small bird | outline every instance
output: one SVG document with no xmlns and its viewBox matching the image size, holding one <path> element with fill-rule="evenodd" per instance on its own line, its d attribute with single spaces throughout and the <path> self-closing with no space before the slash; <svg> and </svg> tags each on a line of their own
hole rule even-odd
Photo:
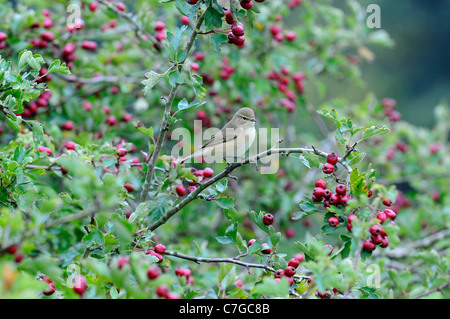
<svg viewBox="0 0 450 319">
<path fill-rule="evenodd" d="M 245 107 L 238 110 L 227 124 L 216 134 L 201 147 L 188 156 L 177 160 L 178 163 L 183 163 L 194 157 L 206 156 L 220 156 L 228 163 L 227 158 L 236 158 L 244 154 L 254 141 L 256 134 L 255 124 L 257 121 L 254 112 L 251 108 Z"/>
</svg>

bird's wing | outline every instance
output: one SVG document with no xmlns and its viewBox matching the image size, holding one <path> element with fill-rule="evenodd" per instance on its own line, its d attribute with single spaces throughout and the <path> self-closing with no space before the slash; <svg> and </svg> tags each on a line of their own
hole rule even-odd
<svg viewBox="0 0 450 319">
<path fill-rule="evenodd" d="M 211 139 L 204 144 L 201 148 L 201 149 L 205 149 L 207 147 L 212 147 L 218 145 L 222 143 L 226 143 L 233 140 L 237 138 L 237 136 L 234 131 L 233 133 L 226 134 L 228 133 L 222 134 L 218 134 L 218 136 L 215 135 L 211 137 Z"/>
</svg>

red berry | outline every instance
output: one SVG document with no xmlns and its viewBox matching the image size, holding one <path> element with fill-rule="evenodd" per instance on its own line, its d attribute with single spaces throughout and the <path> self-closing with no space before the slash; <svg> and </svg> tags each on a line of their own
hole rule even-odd
<svg viewBox="0 0 450 319">
<path fill-rule="evenodd" d="M 312 199 L 313 202 L 320 202 L 324 199 L 321 197 L 317 197 L 319 196 L 312 195 L 311 199 Z"/>
<path fill-rule="evenodd" d="M 93 12 L 97 9 L 98 5 L 98 2 L 93 2 L 88 5 L 89 9 Z"/>
<path fill-rule="evenodd" d="M 156 21 L 155 26 L 155 30 L 157 31 L 161 31 L 165 29 L 165 23 L 161 21 Z"/>
<path fill-rule="evenodd" d="M 351 223 L 353 223 L 351 222 L 358 219 L 358 217 L 356 215 L 352 214 L 350 214 L 347 219 L 348 222 Z"/>
<path fill-rule="evenodd" d="M 166 250 L 166 247 L 164 245 L 160 244 L 159 244 L 155 246 L 155 252 L 159 253 L 160 254 L 164 254 Z"/>
<path fill-rule="evenodd" d="M 383 204 L 386 206 L 390 207 L 392 205 L 392 201 L 389 199 L 385 199 L 384 201 L 383 199 Z"/>
<path fill-rule="evenodd" d="M 156 256 L 158 260 L 157 263 L 159 263 L 163 261 L 163 257 L 161 256 L 162 255 L 152 250 L 148 250 L 146 254 L 147 255 Z"/>
<path fill-rule="evenodd" d="M 160 269 L 156 266 L 151 266 L 147 271 L 147 275 L 148 279 L 153 280 L 159 277 L 160 273 L 161 273 Z"/>
<path fill-rule="evenodd" d="M 214 175 L 214 171 L 210 168 L 206 167 L 208 168 L 203 169 L 203 176 L 209 178 L 213 176 Z"/>
<path fill-rule="evenodd" d="M 327 155 L 327 162 L 333 165 L 335 165 L 338 161 L 338 157 L 336 153 L 332 152 Z"/>
<path fill-rule="evenodd" d="M 321 179 L 319 179 L 315 182 L 315 186 L 323 189 L 326 189 L 326 185 L 327 186 L 325 181 Z"/>
<path fill-rule="evenodd" d="M 244 44 L 245 40 L 244 36 L 237 36 L 236 38 L 236 35 L 233 39 L 233 43 L 238 46 L 240 46 Z"/>
<path fill-rule="evenodd" d="M 247 244 L 248 248 L 249 247 L 257 240 L 255 239 L 250 239 Z"/>
<path fill-rule="evenodd" d="M 77 275 L 74 283 L 73 289 L 75 292 L 76 293 L 81 296 L 83 295 L 87 288 L 87 283 L 86 278 L 82 275 Z"/>
<path fill-rule="evenodd" d="M 176 190 L 177 194 L 181 197 L 185 195 L 186 193 L 186 188 L 182 185 L 178 185 L 176 188 Z"/>
<path fill-rule="evenodd" d="M 386 213 L 384 212 L 379 212 L 376 217 L 377 217 L 377 218 L 382 224 L 387 218 Z"/>
<path fill-rule="evenodd" d="M 188 191 L 188 195 L 189 194 L 195 191 L 197 188 L 196 186 L 191 186 L 193 185 L 189 186 L 187 190 Z"/>
<path fill-rule="evenodd" d="M 290 266 L 288 266 L 284 271 L 286 276 L 290 276 L 288 277 L 295 275 L 296 271 L 296 269 L 294 267 Z"/>
<path fill-rule="evenodd" d="M 187 3 L 193 5 L 197 4 L 198 0 L 186 0 Z"/>
<path fill-rule="evenodd" d="M 0 32 L 0 42 L 1 42 L 7 39 L 7 34 L 3 32 Z"/>
<path fill-rule="evenodd" d="M 290 32 L 286 32 L 285 36 L 286 40 L 290 41 L 294 41 L 296 38 L 297 34 L 295 32 L 289 31 Z"/>
<path fill-rule="evenodd" d="M 350 222 L 349 221 L 346 225 L 347 230 L 350 232 L 352 231 L 352 226 Z"/>
<path fill-rule="evenodd" d="M 76 144 L 74 142 L 70 141 L 66 143 L 65 146 L 68 150 L 74 150 L 75 152 L 75 146 Z"/>
<path fill-rule="evenodd" d="M 40 146 L 39 148 L 38 146 L 38 151 L 41 153 L 47 153 L 50 157 L 52 154 L 51 148 L 50 150 L 49 148 L 44 146 Z"/>
<path fill-rule="evenodd" d="M 337 194 L 332 194 L 329 200 L 330 204 L 333 205 L 338 205 L 340 202 L 340 196 Z"/>
<path fill-rule="evenodd" d="M 370 240 L 365 240 L 363 244 L 363 249 L 369 252 L 372 252 L 376 247 L 374 243 Z"/>
<path fill-rule="evenodd" d="M 231 30 L 234 36 L 243 36 L 244 34 L 244 28 L 242 23 L 237 23 L 239 24 L 233 24 Z"/>
<path fill-rule="evenodd" d="M 128 257 L 120 257 L 118 261 L 118 268 L 121 269 L 127 264 L 129 264 L 129 260 Z"/>
<path fill-rule="evenodd" d="M 12 255 L 13 255 L 17 252 L 18 248 L 18 246 L 16 245 L 11 245 L 8 249 L 8 253 Z"/>
<path fill-rule="evenodd" d="M 117 122 L 117 120 L 115 116 L 111 116 L 106 119 L 106 123 L 111 126 L 114 126 Z"/>
<path fill-rule="evenodd" d="M 169 294 L 169 287 L 166 285 L 161 285 L 157 287 L 156 292 L 157 295 L 162 298 L 167 298 L 167 297 Z"/>
<path fill-rule="evenodd" d="M 334 172 L 334 165 L 329 163 L 325 163 L 323 166 L 323 172 L 326 174 L 330 174 Z"/>
<path fill-rule="evenodd" d="M 288 266 L 290 266 L 294 268 L 297 268 L 299 266 L 300 262 L 301 261 L 297 260 L 294 256 L 294 258 L 290 259 L 288 263 Z"/>
<path fill-rule="evenodd" d="M 90 51 L 96 50 L 97 46 L 97 43 L 93 41 L 88 41 L 86 40 L 82 42 L 82 48 L 86 50 L 92 50 Z"/>
<path fill-rule="evenodd" d="M 226 10 L 225 13 L 225 19 L 227 23 L 231 25 L 234 24 L 234 20 L 230 10 Z"/>
<path fill-rule="evenodd" d="M 381 229 L 383 229 L 378 225 L 373 225 L 369 228 L 369 232 L 373 235 L 375 235 L 375 236 L 380 234 L 381 233 Z"/>
<path fill-rule="evenodd" d="M 270 254 L 271 252 L 271 250 L 267 243 L 264 243 L 260 245 L 262 246 L 260 247 L 264 248 L 260 251 L 264 254 Z"/>
<path fill-rule="evenodd" d="M 329 199 L 331 197 L 332 193 L 329 189 L 325 189 L 324 192 L 323 197 L 327 199 Z"/>
<path fill-rule="evenodd" d="M 25 256 L 21 253 L 19 253 L 15 255 L 14 260 L 17 263 L 23 262 L 21 261 L 23 260 Z"/>
<path fill-rule="evenodd" d="M 325 192 L 325 190 L 323 188 L 317 187 L 315 189 L 314 187 L 313 194 L 314 196 L 319 197 L 323 197 Z"/>
<path fill-rule="evenodd" d="M 125 183 L 124 186 L 124 187 L 128 192 L 132 192 L 134 191 L 134 187 L 133 185 L 129 183 Z"/>
<path fill-rule="evenodd" d="M 249 10 L 253 7 L 253 3 L 252 1 L 242 0 L 240 2 L 240 3 L 243 9 L 248 10 Z"/>
<path fill-rule="evenodd" d="M 263 218 L 263 223 L 267 226 L 271 225 L 272 224 L 274 220 L 274 216 L 273 215 L 268 213 L 269 214 L 265 214 Z"/>
<path fill-rule="evenodd" d="M 125 11 L 126 9 L 125 4 L 121 2 L 119 2 L 116 4 L 116 8 L 120 11 Z"/>
<path fill-rule="evenodd" d="M 395 220 L 396 216 L 396 214 L 393 210 L 389 209 L 385 209 L 384 212 L 385 213 L 387 218 L 389 218 L 393 220 Z"/>
<path fill-rule="evenodd" d="M 62 125 L 62 129 L 67 130 L 73 130 L 74 126 L 74 122 L 69 120 L 67 121 Z"/>
<path fill-rule="evenodd" d="M 383 238 L 380 234 L 376 235 L 371 235 L 371 241 L 376 245 L 380 244 Z"/>
<path fill-rule="evenodd" d="M 279 269 L 275 271 L 275 276 L 276 278 L 280 278 L 284 276 L 285 275 L 285 271 L 281 269 Z"/>
<path fill-rule="evenodd" d="M 183 15 L 180 19 L 180 22 L 185 25 L 189 25 L 190 23 L 189 18 L 187 16 Z"/>
<path fill-rule="evenodd" d="M 347 190 L 345 185 L 341 184 L 338 184 L 336 187 L 336 193 L 339 195 L 345 195 Z"/>
<path fill-rule="evenodd" d="M 380 246 L 382 248 L 386 248 L 388 246 L 389 242 L 387 237 L 383 237 L 381 241 Z"/>
<path fill-rule="evenodd" d="M 340 204 L 344 205 L 345 206 L 346 206 L 348 201 L 352 199 L 349 196 L 345 195 L 341 197 L 340 200 Z"/>
<path fill-rule="evenodd" d="M 334 217 L 330 217 L 328 221 L 329 225 L 332 227 L 336 227 L 339 223 L 339 222 L 338 218 L 333 216 Z"/>
<path fill-rule="evenodd" d="M 304 259 L 304 255 L 300 253 L 299 253 L 295 255 L 294 254 L 294 258 L 298 260 L 300 262 L 302 262 Z"/>
<path fill-rule="evenodd" d="M 41 39 L 46 41 L 48 42 L 52 42 L 55 38 L 54 34 L 52 32 L 48 31 L 45 32 L 41 35 Z"/>
</svg>

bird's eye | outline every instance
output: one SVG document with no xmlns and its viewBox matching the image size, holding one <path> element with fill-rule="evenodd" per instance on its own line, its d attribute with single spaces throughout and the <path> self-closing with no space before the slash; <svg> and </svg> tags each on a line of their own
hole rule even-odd
<svg viewBox="0 0 450 319">
<path fill-rule="evenodd" d="M 248 118 L 244 116 L 241 117 L 245 120 L 248 120 Z"/>
</svg>

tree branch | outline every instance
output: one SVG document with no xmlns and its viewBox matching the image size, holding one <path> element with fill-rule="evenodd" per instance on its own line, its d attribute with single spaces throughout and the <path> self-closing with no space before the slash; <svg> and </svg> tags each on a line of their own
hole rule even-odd
<svg viewBox="0 0 450 319">
<path fill-rule="evenodd" d="M 174 99 L 176 95 L 179 85 L 177 82 L 172 88 L 170 92 L 169 96 L 166 102 L 164 112 L 158 137 L 154 150 L 149 159 L 148 164 L 148 169 L 145 176 L 145 180 L 142 191 L 140 197 L 140 202 L 144 202 L 148 195 L 151 185 L 156 164 L 158 158 L 164 142 L 168 130 L 170 113 Z M 186 46 L 187 55 L 190 51 L 191 50 L 205 17 L 205 11 L 199 17 L 197 22 L 193 30 L 189 40 Z M 178 64 L 178 71 L 181 72 L 184 64 Z"/>
<path fill-rule="evenodd" d="M 153 231 L 160 226 L 168 221 L 169 219 L 197 197 L 203 190 L 222 179 L 229 176 L 232 171 L 239 167 L 252 163 L 254 163 L 267 156 L 275 154 L 282 154 L 286 156 L 292 153 L 312 153 L 326 158 L 328 154 L 322 151 L 320 151 L 314 148 L 309 149 L 307 148 L 271 148 L 253 156 L 247 158 L 240 162 L 232 163 L 229 165 L 221 172 L 205 182 L 199 184 L 196 190 L 192 192 L 169 210 L 158 220 L 149 226 L 149 230 Z M 350 174 L 352 171 L 351 167 L 340 159 L 338 160 L 347 170 Z"/>
</svg>

